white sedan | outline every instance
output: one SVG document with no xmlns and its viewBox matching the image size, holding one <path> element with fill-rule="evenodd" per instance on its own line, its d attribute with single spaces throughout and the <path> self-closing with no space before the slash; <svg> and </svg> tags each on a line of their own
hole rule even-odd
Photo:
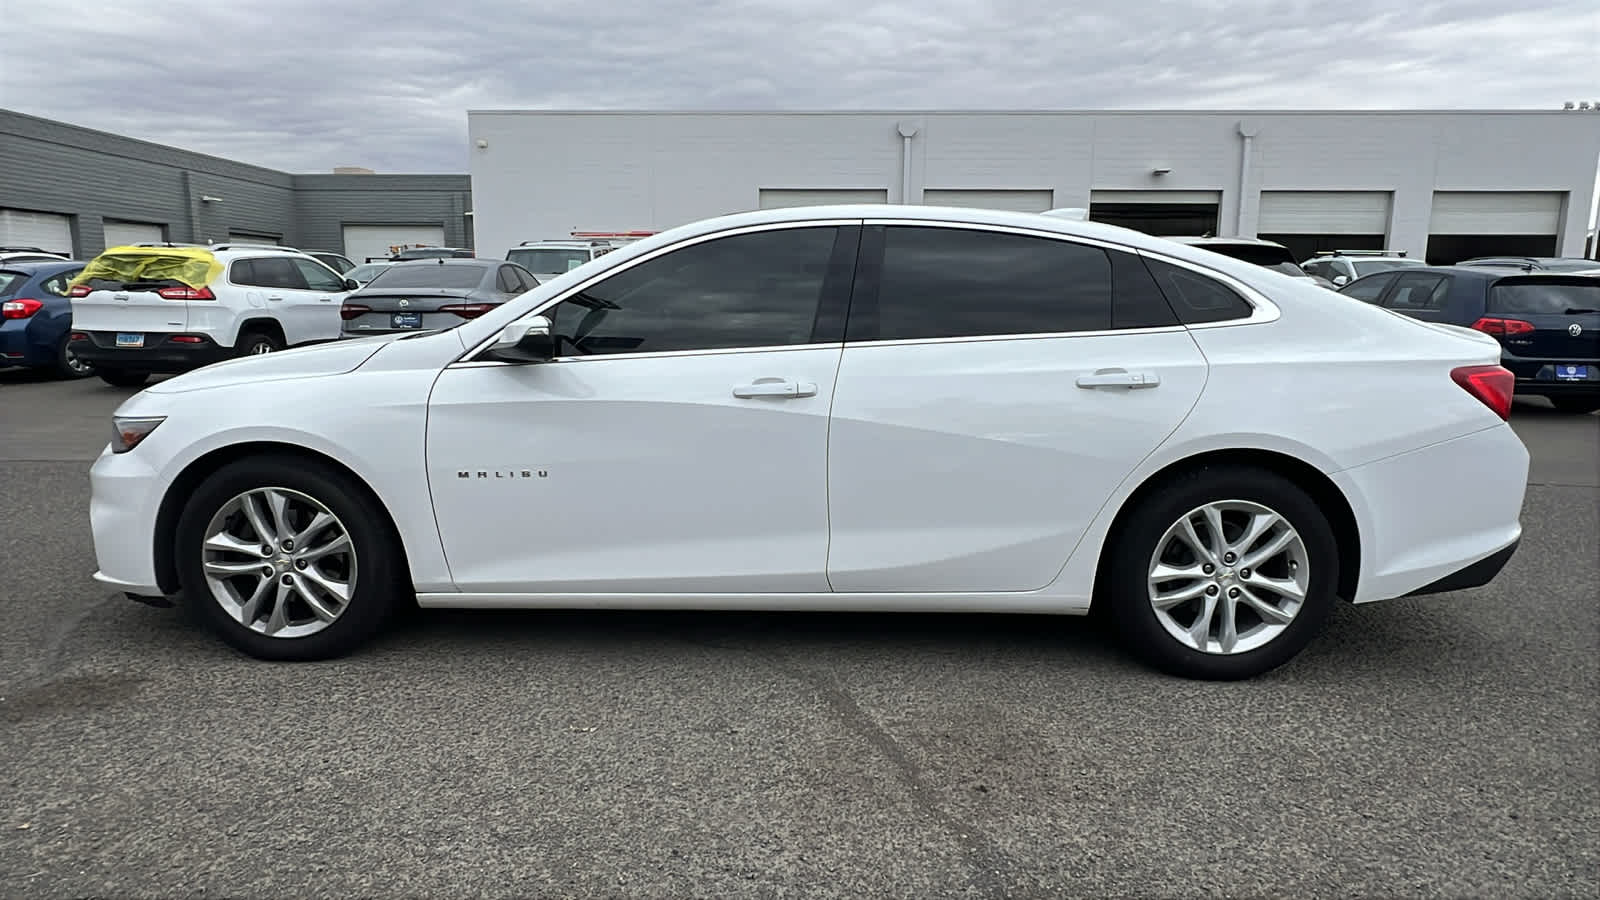
<svg viewBox="0 0 1600 900">
<path fill-rule="evenodd" d="M 1493 337 L 1394 315 L 1247 262 L 1114 227 L 1035 214 L 872 205 L 771 210 L 702 221 L 635 242 L 447 331 L 362 339 L 216 364 L 145 389 L 117 409 L 114 440 L 93 466 L 91 516 L 101 581 L 139 598 L 179 594 L 227 643 L 262 659 L 315 659 L 346 653 L 373 636 L 398 606 L 960 611 L 1081 614 L 1102 606 L 1132 650 L 1155 667 L 1193 678 L 1246 678 L 1283 664 L 1310 642 L 1337 598 L 1356 603 L 1484 585 L 1518 544 L 1528 453 L 1506 422 L 1513 384 Z"/>
</svg>

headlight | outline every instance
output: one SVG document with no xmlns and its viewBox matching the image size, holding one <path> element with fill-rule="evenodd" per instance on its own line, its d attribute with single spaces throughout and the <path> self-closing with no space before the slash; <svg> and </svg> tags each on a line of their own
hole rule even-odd
<svg viewBox="0 0 1600 900">
<path fill-rule="evenodd" d="M 166 417 L 113 417 L 114 431 L 112 442 L 113 453 L 124 453 L 130 451 L 145 439 L 164 421 Z"/>
</svg>

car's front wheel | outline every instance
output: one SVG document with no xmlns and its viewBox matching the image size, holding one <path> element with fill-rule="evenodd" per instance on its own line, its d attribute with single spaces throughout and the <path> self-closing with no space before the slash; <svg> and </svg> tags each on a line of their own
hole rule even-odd
<svg viewBox="0 0 1600 900">
<path fill-rule="evenodd" d="M 179 520 L 176 538 L 177 565 L 184 596 L 194 612 L 232 646 L 256 658 L 279 660 L 323 659 L 346 654 L 368 640 L 388 619 L 405 582 L 398 541 L 382 508 L 365 492 L 348 486 L 349 477 L 327 465 L 304 459 L 257 457 L 231 463 L 207 478 L 191 496 Z"/>
<path fill-rule="evenodd" d="M 1107 602 L 1119 633 L 1134 652 L 1160 669 L 1180 676 L 1207 679 L 1250 678 L 1278 667 L 1300 652 L 1314 637 L 1333 604 L 1339 566 L 1337 545 L 1331 526 L 1315 501 L 1289 479 L 1269 471 L 1232 465 L 1202 467 L 1150 492 L 1132 512 L 1110 546 L 1097 602 Z"/>
</svg>

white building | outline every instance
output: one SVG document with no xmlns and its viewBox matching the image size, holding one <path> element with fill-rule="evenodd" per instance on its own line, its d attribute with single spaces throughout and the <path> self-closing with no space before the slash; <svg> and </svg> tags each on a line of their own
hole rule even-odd
<svg viewBox="0 0 1600 900">
<path fill-rule="evenodd" d="M 837 202 L 899 202 L 1037 210 L 1089 206 L 1092 218 L 1163 234 L 1233 234 L 1279 239 L 1306 257 L 1315 249 L 1390 247 L 1443 263 L 1481 254 L 1582 255 L 1595 201 L 1600 113 L 1584 111 L 1462 112 L 645 112 L 471 111 L 469 117 L 475 241 L 481 255 L 499 256 L 521 241 L 565 237 L 575 231 L 661 230 L 701 218 L 761 207 Z"/>
</svg>

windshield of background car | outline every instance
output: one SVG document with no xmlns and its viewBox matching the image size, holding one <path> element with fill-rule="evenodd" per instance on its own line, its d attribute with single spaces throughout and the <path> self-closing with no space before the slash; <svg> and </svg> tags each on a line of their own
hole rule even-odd
<svg viewBox="0 0 1600 900">
<path fill-rule="evenodd" d="M 545 248 L 543 249 L 513 249 L 508 255 L 508 261 L 515 262 L 534 273 L 563 273 L 589 261 L 589 251 L 585 249 L 569 248 Z"/>
<path fill-rule="evenodd" d="M 133 286 L 168 286 L 176 284 L 196 288 L 205 287 L 220 276 L 224 267 L 210 252 L 203 250 L 168 249 L 147 251 L 126 248 L 121 251 L 109 251 L 92 260 L 73 281 L 73 285 L 86 284 L 96 290 L 123 290 Z"/>
<path fill-rule="evenodd" d="M 8 271 L 0 271 L 0 296 L 8 296 L 18 290 L 30 277 L 24 273 Z"/>
<path fill-rule="evenodd" d="M 1571 310 L 1591 311 L 1600 309 L 1600 278 L 1590 283 L 1574 282 L 1502 281 L 1491 288 L 1487 303 L 1487 311 L 1493 313 L 1537 315 L 1542 314 L 1559 315 Z"/>
<path fill-rule="evenodd" d="M 1424 265 L 1421 260 L 1382 259 L 1378 260 L 1351 261 L 1357 277 L 1401 267 Z"/>
<path fill-rule="evenodd" d="M 485 268 L 477 265 L 464 266 L 446 264 L 402 265 L 388 267 L 373 278 L 366 286 L 376 288 L 434 288 L 469 289 L 478 287 L 484 276 Z"/>
</svg>

